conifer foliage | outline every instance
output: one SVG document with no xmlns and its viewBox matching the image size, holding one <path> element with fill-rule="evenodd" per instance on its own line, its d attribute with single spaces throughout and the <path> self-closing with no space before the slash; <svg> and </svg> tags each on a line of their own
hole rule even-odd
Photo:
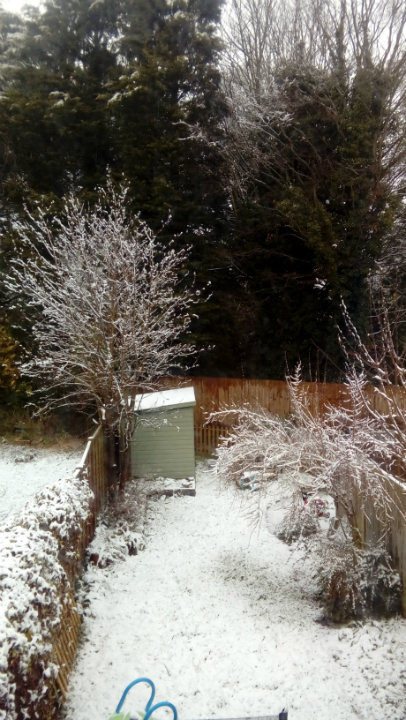
<svg viewBox="0 0 406 720">
<path fill-rule="evenodd" d="M 335 326 L 342 324 L 340 303 L 342 297 L 362 335 L 366 330 L 369 301 L 368 277 L 404 223 L 403 187 L 406 152 L 405 142 L 406 14 L 404 3 L 387 0 L 316 0 L 308 4 L 273 0 L 233 0 L 223 11 L 224 22 L 220 41 L 221 0 L 47 0 L 41 10 L 30 8 L 20 18 L 0 11 L 0 151 L 2 155 L 0 186 L 1 265 L 6 269 L 13 255 L 11 223 L 26 203 L 35 217 L 38 205 L 62 212 L 61 198 L 72 188 L 84 201 L 97 202 L 96 188 L 105 185 L 108 167 L 115 183 L 128 182 L 128 206 L 156 232 L 165 224 L 161 239 L 191 245 L 189 265 L 201 286 L 211 282 L 212 296 L 192 325 L 197 343 L 213 349 L 201 355 L 200 374 L 281 378 L 300 358 L 306 376 L 335 380 L 343 378 L 344 366 Z M 8 312 L 1 314 L 1 323 L 10 327 L 18 322 Z"/>
<path fill-rule="evenodd" d="M 233 296 L 235 307 L 248 307 L 252 319 L 249 332 L 250 356 L 245 364 L 247 373 L 268 377 L 283 377 L 286 356 L 291 368 L 300 356 L 307 373 L 310 350 L 314 359 L 318 348 L 342 367 L 336 329 L 341 319 L 340 301 L 342 297 L 362 333 L 369 307 L 367 278 L 381 252 L 383 241 L 393 222 L 400 201 L 399 182 L 404 166 L 404 113 L 406 57 L 406 17 L 404 5 L 383 0 L 336 2 L 288 3 L 265 0 L 234 0 L 231 4 L 231 17 L 227 27 L 227 56 L 225 79 L 230 114 L 224 119 L 224 153 L 228 170 L 225 180 L 233 200 L 234 222 L 227 247 L 234 277 Z"/>
</svg>

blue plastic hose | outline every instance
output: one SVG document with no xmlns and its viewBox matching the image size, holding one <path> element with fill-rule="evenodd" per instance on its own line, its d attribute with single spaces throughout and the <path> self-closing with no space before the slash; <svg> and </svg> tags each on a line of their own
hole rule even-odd
<svg viewBox="0 0 406 720">
<path fill-rule="evenodd" d="M 149 712 L 145 715 L 144 720 L 149 720 L 149 719 L 152 714 L 157 708 L 165 706 L 173 710 L 174 720 L 177 720 L 178 717 L 176 708 L 172 703 L 165 701 L 164 701 L 154 705 L 154 706 L 150 708 Z"/>
<path fill-rule="evenodd" d="M 156 709 L 163 706 L 168 707 L 173 711 L 174 720 L 178 720 L 178 717 L 176 708 L 172 703 L 165 701 L 152 705 L 155 695 L 155 684 L 148 678 L 141 677 L 130 683 L 125 689 L 116 709 L 116 714 L 120 713 L 126 697 L 131 688 L 139 683 L 144 682 L 148 683 L 151 687 L 151 695 L 145 707 L 145 715 L 144 720 L 148 720 Z"/>
</svg>

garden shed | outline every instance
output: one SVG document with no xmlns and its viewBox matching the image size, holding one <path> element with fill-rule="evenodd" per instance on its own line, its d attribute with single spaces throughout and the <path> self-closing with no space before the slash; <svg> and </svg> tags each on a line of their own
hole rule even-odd
<svg viewBox="0 0 406 720">
<path fill-rule="evenodd" d="M 176 479 L 191 477 L 195 475 L 194 426 L 194 408 L 196 403 L 193 386 L 140 395 L 136 397 L 135 408 L 139 417 L 133 438 L 131 450 L 131 462 L 132 476 L 143 477 L 150 475 L 168 477 Z"/>
</svg>

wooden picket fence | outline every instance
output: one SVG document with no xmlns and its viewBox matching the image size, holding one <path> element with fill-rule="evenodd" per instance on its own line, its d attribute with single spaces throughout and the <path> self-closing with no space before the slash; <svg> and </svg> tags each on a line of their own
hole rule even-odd
<svg viewBox="0 0 406 720">
<path fill-rule="evenodd" d="M 105 504 L 108 496 L 108 480 L 106 460 L 106 438 L 101 426 L 99 425 L 93 435 L 89 438 L 83 455 L 80 462 L 75 471 L 74 478 L 79 477 L 86 480 L 94 495 L 90 505 L 91 515 L 83 533 L 83 554 L 93 538 L 97 521 L 98 514 Z"/>
<path fill-rule="evenodd" d="M 75 549 L 78 556 L 73 563 L 64 567 L 72 588 L 77 578 L 77 567 L 82 563 L 85 552 L 94 535 L 98 514 L 105 504 L 108 496 L 108 479 L 106 461 L 106 438 L 100 425 L 89 439 L 79 465 L 75 468 L 74 478 L 80 478 L 87 481 L 94 495 L 90 505 L 90 515 L 86 523 L 83 527 Z M 53 642 L 53 650 L 55 661 L 59 666 L 56 683 L 64 701 L 65 700 L 68 686 L 68 678 L 73 665 L 78 644 L 81 622 L 74 597 L 72 592 L 68 592 L 68 601 L 64 607 L 59 630 Z"/>
<path fill-rule="evenodd" d="M 194 426 L 195 448 L 195 453 L 198 455 L 211 455 L 219 445 L 222 438 L 228 437 L 229 433 L 229 429 L 227 426 L 218 424 L 210 424 L 206 425 Z"/>
</svg>

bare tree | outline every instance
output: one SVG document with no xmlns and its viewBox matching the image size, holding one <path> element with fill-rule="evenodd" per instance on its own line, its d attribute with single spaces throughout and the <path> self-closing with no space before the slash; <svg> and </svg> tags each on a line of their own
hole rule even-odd
<svg viewBox="0 0 406 720">
<path fill-rule="evenodd" d="M 110 185 L 107 191 L 99 190 L 97 205 L 89 212 L 73 194 L 65 200 L 63 216 L 49 221 L 41 211 L 37 220 L 31 217 L 27 223 L 16 223 L 15 230 L 20 238 L 13 272 L 7 282 L 9 291 L 17 298 L 22 294 L 29 314 L 35 313 L 33 331 L 37 351 L 22 368 L 23 373 L 34 378 L 55 393 L 46 396 L 46 408 L 64 405 L 75 405 L 85 411 L 96 409 L 99 422 L 107 429 L 113 445 L 114 435 L 122 438 L 121 488 L 129 475 L 129 445 L 137 420 L 135 395 L 157 389 L 160 379 L 194 353 L 193 345 L 181 339 L 187 333 L 193 294 L 180 283 L 188 255 L 188 249 L 175 249 L 174 244 L 164 247 L 159 243 L 151 229 L 137 217 L 129 218 L 126 211 L 125 188 L 116 193 Z"/>
<path fill-rule="evenodd" d="M 399 0 L 318 0 L 308 3 L 284 2 L 277 0 L 232 0 L 229 11 L 225 16 L 223 31 L 225 40 L 224 67 L 225 92 L 230 112 L 225 121 L 225 155 L 232 169 L 232 189 L 236 192 L 244 191 L 249 161 L 240 161 L 244 153 L 261 155 L 261 163 L 254 162 L 250 169 L 251 179 L 259 182 L 261 173 L 269 174 L 272 179 L 284 183 L 292 182 L 292 173 L 300 183 L 307 171 L 301 164 L 296 172 L 290 158 L 299 152 L 292 142 L 292 125 L 301 133 L 310 160 L 326 162 L 326 157 L 317 158 L 317 148 L 300 123 L 300 109 L 306 110 L 311 92 L 315 103 L 324 104 L 331 129 L 336 125 L 339 143 L 352 128 L 346 128 L 343 118 L 343 108 L 350 107 L 360 83 L 365 91 L 370 84 L 375 104 L 372 112 L 379 115 L 374 142 L 374 171 L 379 179 L 388 178 L 396 186 L 403 175 L 405 155 L 404 139 L 405 127 L 403 110 L 406 98 L 406 11 L 404 3 Z M 371 112 L 369 92 L 360 93 L 360 101 L 365 103 L 365 117 Z M 349 159 L 347 166 L 350 178 L 365 170 L 354 166 Z M 239 125 L 250 126 L 250 133 L 240 133 Z M 281 114 L 286 120 L 290 113 L 290 123 L 280 124 Z M 312 76 L 310 85 L 300 82 Z"/>
</svg>

